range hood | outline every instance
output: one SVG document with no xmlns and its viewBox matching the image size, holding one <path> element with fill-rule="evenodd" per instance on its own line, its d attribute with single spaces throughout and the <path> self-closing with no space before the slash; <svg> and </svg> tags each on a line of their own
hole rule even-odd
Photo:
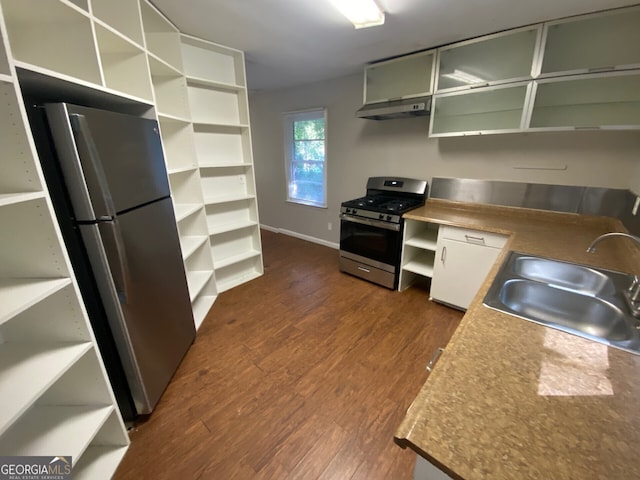
<svg viewBox="0 0 640 480">
<path fill-rule="evenodd" d="M 396 100 L 369 104 L 366 104 L 356 112 L 356 117 L 361 118 L 377 120 L 382 120 L 430 115 L 431 106 L 431 96 Z"/>
</svg>

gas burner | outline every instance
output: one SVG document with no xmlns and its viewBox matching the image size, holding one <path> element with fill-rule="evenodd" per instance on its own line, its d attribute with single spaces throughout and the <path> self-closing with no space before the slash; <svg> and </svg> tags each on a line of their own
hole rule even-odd
<svg viewBox="0 0 640 480">
<path fill-rule="evenodd" d="M 379 206 L 388 211 L 399 212 L 403 212 L 408 209 L 421 202 L 418 201 L 414 201 L 395 199 L 397 200 L 391 200 Z"/>
<path fill-rule="evenodd" d="M 367 206 L 373 206 L 376 204 L 376 200 L 373 198 L 366 198 L 358 202 L 358 206 L 362 207 Z"/>
</svg>

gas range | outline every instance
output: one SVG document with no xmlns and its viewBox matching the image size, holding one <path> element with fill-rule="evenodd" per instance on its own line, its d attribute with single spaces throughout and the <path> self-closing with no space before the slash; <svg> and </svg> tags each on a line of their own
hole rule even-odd
<svg viewBox="0 0 640 480">
<path fill-rule="evenodd" d="M 366 196 L 343 202 L 341 206 L 341 218 L 348 217 L 358 217 L 401 225 L 402 214 L 425 203 L 428 185 L 426 181 L 399 177 L 370 177 L 367 183 Z"/>
<path fill-rule="evenodd" d="M 340 211 L 341 224 L 340 241 L 340 267 L 342 271 L 392 289 L 397 287 L 403 229 L 403 214 L 425 203 L 428 186 L 426 181 L 400 177 L 370 177 L 367 183 L 366 196 L 343 202 Z"/>
<path fill-rule="evenodd" d="M 392 196 L 381 194 L 373 194 L 341 203 L 341 212 L 350 215 L 356 215 L 368 218 L 387 221 L 394 223 L 400 223 L 402 214 L 425 203 L 423 198 L 407 198 Z"/>
</svg>

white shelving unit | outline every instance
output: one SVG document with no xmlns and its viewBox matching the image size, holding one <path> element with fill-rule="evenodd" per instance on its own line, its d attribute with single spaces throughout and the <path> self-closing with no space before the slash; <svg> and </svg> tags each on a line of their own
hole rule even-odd
<svg viewBox="0 0 640 480">
<path fill-rule="evenodd" d="M 112 2 L 101 0 L 93 3 L 94 16 L 90 13 L 87 2 L 62 0 L 43 2 L 36 0 L 0 0 L 6 21 L 8 38 L 12 46 L 13 58 L 17 66 L 52 77 L 125 97 L 148 104 L 152 103 L 152 90 L 142 31 L 138 2 L 134 0 L 119 0 Z M 136 17 L 124 17 L 122 11 L 130 13 Z"/>
<path fill-rule="evenodd" d="M 398 290 L 402 291 L 408 288 L 417 281 L 432 278 L 433 274 L 438 233 L 438 225 L 425 222 L 406 219 L 405 223 L 400 276 Z"/>
<path fill-rule="evenodd" d="M 92 12 L 96 20 L 103 22 L 106 26 L 115 30 L 130 41 L 140 47 L 144 47 L 144 38 L 141 21 L 140 6 L 138 0 L 91 0 Z"/>
<path fill-rule="evenodd" d="M 205 208 L 207 231 L 209 236 L 217 291 L 221 292 L 263 274 L 263 270 L 249 123 L 249 118 L 243 53 L 238 51 L 200 40 L 189 36 L 181 35 L 181 43 L 183 66 L 186 79 L 188 104 L 193 126 L 193 141 Z"/>
<path fill-rule="evenodd" d="M 138 46 L 109 29 L 97 24 L 95 30 L 99 49 L 99 53 L 105 86 L 110 89 L 125 93 L 149 102 L 152 100 L 151 85 L 145 51 Z"/>
<path fill-rule="evenodd" d="M 140 3 L 144 35 L 147 50 L 151 54 L 179 71 L 182 71 L 182 64 L 180 48 L 180 34 L 177 28 L 170 22 L 154 7 L 143 0 Z"/>
<path fill-rule="evenodd" d="M 0 21 L 0 78 L 0 82 L 4 82 L 11 83 L 12 81 L 11 76 L 12 76 L 8 58 L 7 52 L 4 45 L 6 40 L 5 33 L 5 29 L 4 22 Z M 1 21 L 1 12 L 0 14 L 0 19 Z"/>
<path fill-rule="evenodd" d="M 14 58 L 22 62 L 60 74 L 98 85 L 103 84 L 93 35 L 91 18 L 87 12 L 71 3 L 56 0 L 45 2 L 34 0 L 17 1 L 13 0 L 1 0 L 2 7 Z"/>
<path fill-rule="evenodd" d="M 157 112 L 160 118 L 165 117 L 187 121 L 190 116 L 188 108 L 188 101 L 186 93 L 186 82 L 182 73 L 167 63 L 153 56 L 149 56 L 149 63 L 155 97 Z"/>
<path fill-rule="evenodd" d="M 181 43 L 177 30 L 162 14 L 146 4 L 142 9 L 145 36 L 149 50 L 148 58 L 154 95 L 176 215 L 187 279 L 196 327 L 200 326 L 217 296 L 213 262 L 208 240 L 208 231 L 204 213 L 204 202 L 202 182 L 198 166 L 188 93 L 187 80 L 182 72 Z"/>
<path fill-rule="evenodd" d="M 48 85 L 64 85 L 65 91 L 85 97 L 90 92 L 102 102 L 113 100 L 114 105 L 134 106 L 146 116 L 158 116 L 196 327 L 202 323 L 219 293 L 263 273 L 243 53 L 181 34 L 155 7 L 145 0 L 0 0 L 0 140 L 3 150 L 0 177 L 0 455 L 73 455 L 73 478 L 90 479 L 111 478 L 128 447 L 129 440 L 104 369 L 52 207 L 31 134 L 16 73 L 16 66 Z"/>
<path fill-rule="evenodd" d="M 88 467 L 100 465 L 101 470 L 94 478 L 110 478 L 127 449 L 129 441 L 105 372 L 47 192 L 31 135 L 13 65 L 14 58 L 66 75 L 76 75 L 80 80 L 100 83 L 100 68 L 92 36 L 91 19 L 86 10 L 68 2 L 21 2 L 2 0 L 0 12 L 0 140 L 3 146 L 3 160 L 0 165 L 0 454 L 5 455 L 69 455 L 73 457 L 74 477 L 79 463 Z M 61 46 L 72 39 L 85 42 L 81 45 Z M 16 53 L 14 57 L 7 41 L 11 41 Z M 37 48 L 41 42 L 47 43 L 41 50 Z M 51 28 L 58 21 L 62 27 Z"/>
</svg>

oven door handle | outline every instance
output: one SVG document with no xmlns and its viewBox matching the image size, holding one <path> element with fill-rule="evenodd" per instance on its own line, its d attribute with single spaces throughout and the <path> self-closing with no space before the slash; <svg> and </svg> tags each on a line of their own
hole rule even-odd
<svg viewBox="0 0 640 480">
<path fill-rule="evenodd" d="M 391 223 L 377 220 L 350 216 L 341 212 L 340 217 L 341 219 L 347 221 L 367 225 L 377 227 L 388 230 L 395 231 L 400 231 L 400 224 Z"/>
</svg>

